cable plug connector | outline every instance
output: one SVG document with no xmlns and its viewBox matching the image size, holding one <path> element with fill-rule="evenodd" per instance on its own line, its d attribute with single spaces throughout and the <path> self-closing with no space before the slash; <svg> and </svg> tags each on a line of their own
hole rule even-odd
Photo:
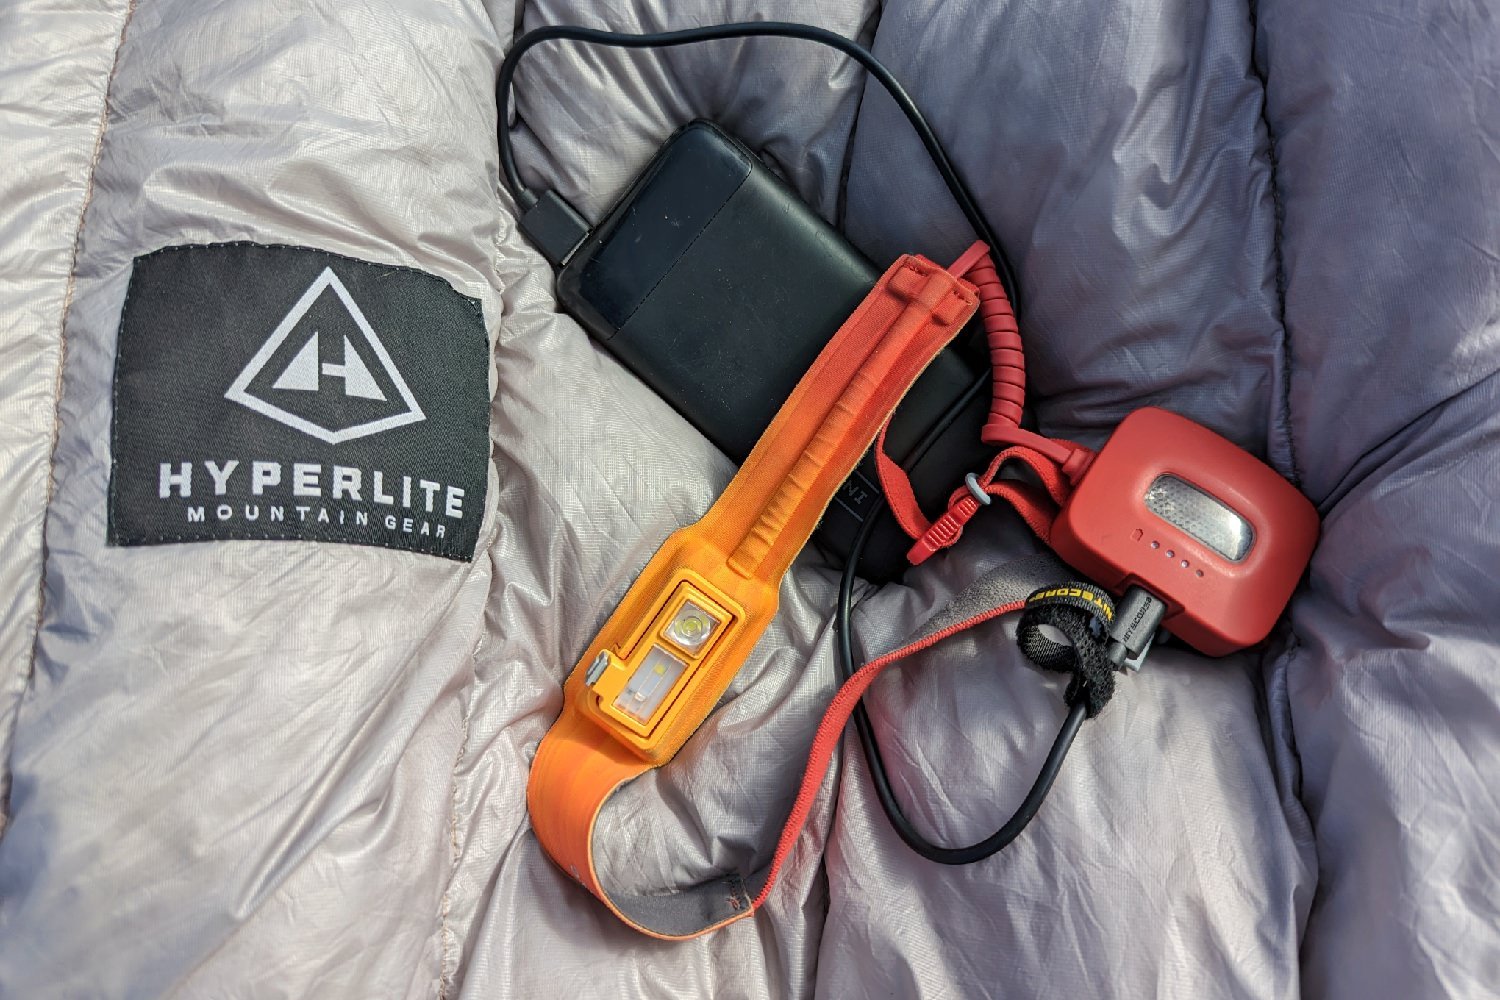
<svg viewBox="0 0 1500 1000">
<path fill-rule="evenodd" d="M 576 209 L 554 191 L 546 190 L 522 211 L 519 220 L 520 230 L 555 268 L 561 268 L 588 236 L 591 228 Z"/>
<path fill-rule="evenodd" d="M 1117 669 L 1139 671 L 1157 635 L 1158 630 L 1167 610 L 1165 603 L 1149 592 L 1137 586 L 1131 586 L 1117 602 L 1107 641 L 1107 658 Z"/>
</svg>

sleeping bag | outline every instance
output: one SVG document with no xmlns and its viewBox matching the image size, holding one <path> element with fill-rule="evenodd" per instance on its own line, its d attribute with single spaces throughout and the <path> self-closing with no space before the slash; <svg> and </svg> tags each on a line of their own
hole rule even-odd
<svg viewBox="0 0 1500 1000">
<path fill-rule="evenodd" d="M 1474 998 L 1500 995 L 1500 624 L 1500 25 L 1486 3 L 1131 0 L 1018 4 L 966 1 L 311 0 L 7 0 L 0 16 L 0 614 L 0 997 L 984 997 Z M 1324 524 L 1313 562 L 1270 641 L 1221 660 L 1165 643 L 1083 730 L 1038 818 L 1010 848 L 976 866 L 934 866 L 906 848 L 882 813 L 856 740 L 845 739 L 765 909 L 688 943 L 651 940 L 620 923 L 540 850 L 524 797 L 531 757 L 562 707 L 562 681 L 664 537 L 703 515 L 735 466 L 558 308 L 550 266 L 522 235 L 497 169 L 495 71 L 519 32 L 560 22 L 645 32 L 758 17 L 813 22 L 868 45 L 909 88 L 967 179 L 1017 269 L 1034 418 L 1042 431 L 1097 448 L 1129 411 L 1152 404 L 1196 420 L 1265 460 L 1316 504 Z M 544 44 L 520 66 L 512 121 L 522 176 L 599 219 L 674 128 L 704 116 L 739 137 L 881 270 L 903 252 L 953 260 L 975 237 L 888 96 L 837 51 L 767 37 L 644 52 Z M 782 583 L 779 613 L 715 711 L 668 766 L 627 785 L 600 816 L 595 853 L 613 883 L 647 892 L 767 864 L 836 676 L 831 622 L 840 564 L 809 547 Z M 1060 719 L 1062 678 L 1030 669 L 1007 616 L 927 650 L 881 678 L 866 700 L 898 795 L 915 824 L 941 843 L 972 843 L 1015 810 Z M 1041 544 L 998 504 L 976 516 L 959 544 L 885 586 L 860 585 L 852 625 L 861 659 L 889 651 L 978 579 L 1035 563 Z"/>
</svg>

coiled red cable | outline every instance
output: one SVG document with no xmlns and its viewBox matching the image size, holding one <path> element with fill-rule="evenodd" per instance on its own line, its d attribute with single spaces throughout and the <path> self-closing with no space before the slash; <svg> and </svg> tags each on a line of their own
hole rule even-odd
<svg viewBox="0 0 1500 1000">
<path fill-rule="evenodd" d="M 993 393 L 990 415 L 982 433 L 982 439 L 989 444 L 1002 443 L 1001 436 L 1020 425 L 1025 401 L 1025 365 L 1023 347 L 1016 319 L 997 270 L 984 244 L 976 241 L 954 264 L 950 270 L 974 286 L 980 299 L 979 314 L 986 334 L 993 374 Z"/>
<path fill-rule="evenodd" d="M 1014 312 L 991 255 L 983 242 L 975 242 L 949 269 L 975 286 L 980 300 L 979 314 L 986 334 L 993 376 L 992 400 L 989 417 L 981 433 L 984 443 L 1000 446 L 1020 445 L 1034 450 L 1055 461 L 1070 478 L 1076 480 L 1093 454 L 1070 443 L 1049 439 L 1020 427 L 1025 401 L 1026 374 L 1023 346 Z"/>
</svg>

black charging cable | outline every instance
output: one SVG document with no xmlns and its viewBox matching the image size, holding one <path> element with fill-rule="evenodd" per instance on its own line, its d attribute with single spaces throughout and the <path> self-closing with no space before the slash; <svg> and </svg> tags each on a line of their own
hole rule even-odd
<svg viewBox="0 0 1500 1000">
<path fill-rule="evenodd" d="M 1084 719 L 1090 714 L 1086 697 L 1077 697 L 1073 701 L 1036 778 L 1022 802 L 1009 819 L 985 839 L 963 847 L 948 847 L 933 842 L 914 826 L 897 799 L 864 701 L 856 705 L 852 717 L 877 797 L 893 829 L 912 850 L 929 861 L 954 866 L 972 864 L 992 856 L 1010 844 L 1033 819 L 1050 790 Z M 857 533 L 841 577 L 835 612 L 835 654 L 841 680 L 846 680 L 855 673 L 851 625 L 853 593 L 861 558 L 877 521 L 888 513 L 888 504 L 881 497 Z M 984 386 L 972 387 L 946 411 L 932 430 L 904 457 L 906 465 L 914 465 Z"/>
<path fill-rule="evenodd" d="M 917 133 L 970 226 L 988 246 L 1014 310 L 1019 315 L 1020 304 L 1013 272 L 998 238 L 925 117 L 899 81 L 867 48 L 831 30 L 792 22 L 758 21 L 725 24 L 654 33 L 636 34 L 565 25 L 546 26 L 526 33 L 514 42 L 501 65 L 497 81 L 499 157 L 503 181 L 523 213 L 523 225 L 530 220 L 529 233 L 554 263 L 561 265 L 587 234 L 588 227 L 575 210 L 552 191 L 536 194 L 524 186 L 518 173 L 508 124 L 510 96 L 517 67 L 524 54 L 537 45 L 556 39 L 625 48 L 657 48 L 711 41 L 755 37 L 779 37 L 813 41 L 838 50 L 858 62 L 888 92 Z"/>
<path fill-rule="evenodd" d="M 747 37 L 781 37 L 813 41 L 837 49 L 861 64 L 887 91 L 917 133 L 970 226 L 988 246 L 1015 314 L 1020 315 L 1020 302 L 1013 271 L 996 234 L 919 108 L 898 80 L 868 49 L 834 31 L 803 24 L 769 21 L 733 23 L 649 34 L 632 34 L 573 26 L 547 26 L 518 37 L 501 64 L 497 82 L 499 156 L 503 181 L 522 212 L 521 226 L 554 265 L 561 266 L 587 235 L 589 227 L 576 210 L 553 191 L 534 193 L 520 181 L 508 124 L 510 96 L 518 63 L 528 50 L 547 41 L 564 40 L 627 48 L 652 48 Z M 993 855 L 1014 840 L 1036 814 L 1051 787 L 1084 719 L 1091 713 L 1086 698 L 1072 699 L 1072 704 L 1033 785 L 1012 817 L 987 838 L 966 847 L 946 847 L 929 841 L 908 819 L 895 794 L 865 705 L 857 704 L 852 717 L 879 801 L 894 829 L 906 844 L 924 858 L 947 865 L 968 865 Z M 853 590 L 861 559 L 876 522 L 889 511 L 882 498 L 861 526 L 842 574 L 835 615 L 836 657 L 840 673 L 845 680 L 855 672 L 851 628 Z M 992 375 L 986 371 L 952 404 L 902 460 L 905 467 L 913 466 L 976 398 L 991 387 Z"/>
</svg>

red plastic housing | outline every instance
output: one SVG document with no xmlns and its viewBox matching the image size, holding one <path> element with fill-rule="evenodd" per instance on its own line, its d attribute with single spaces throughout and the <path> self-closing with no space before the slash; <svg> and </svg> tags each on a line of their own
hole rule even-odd
<svg viewBox="0 0 1500 1000">
<path fill-rule="evenodd" d="M 1212 656 L 1221 656 L 1264 640 L 1284 608 L 1309 561 L 1318 536 L 1319 518 L 1313 505 L 1274 470 L 1219 435 L 1183 417 L 1152 407 L 1135 411 L 1121 423 L 1083 475 L 1052 527 L 1051 545 L 1063 560 L 1116 594 L 1135 583 L 1167 603 L 1165 627 L 1199 651 Z M 1243 550 L 1245 524 L 1253 534 L 1240 559 L 1234 559 L 1199 537 L 1212 533 L 1200 523 L 1198 536 L 1148 506 L 1148 491 L 1158 509 L 1168 505 L 1161 497 L 1186 498 L 1185 521 L 1197 514 L 1238 536 L 1235 552 Z M 1243 524 L 1223 515 L 1226 506 Z"/>
</svg>

